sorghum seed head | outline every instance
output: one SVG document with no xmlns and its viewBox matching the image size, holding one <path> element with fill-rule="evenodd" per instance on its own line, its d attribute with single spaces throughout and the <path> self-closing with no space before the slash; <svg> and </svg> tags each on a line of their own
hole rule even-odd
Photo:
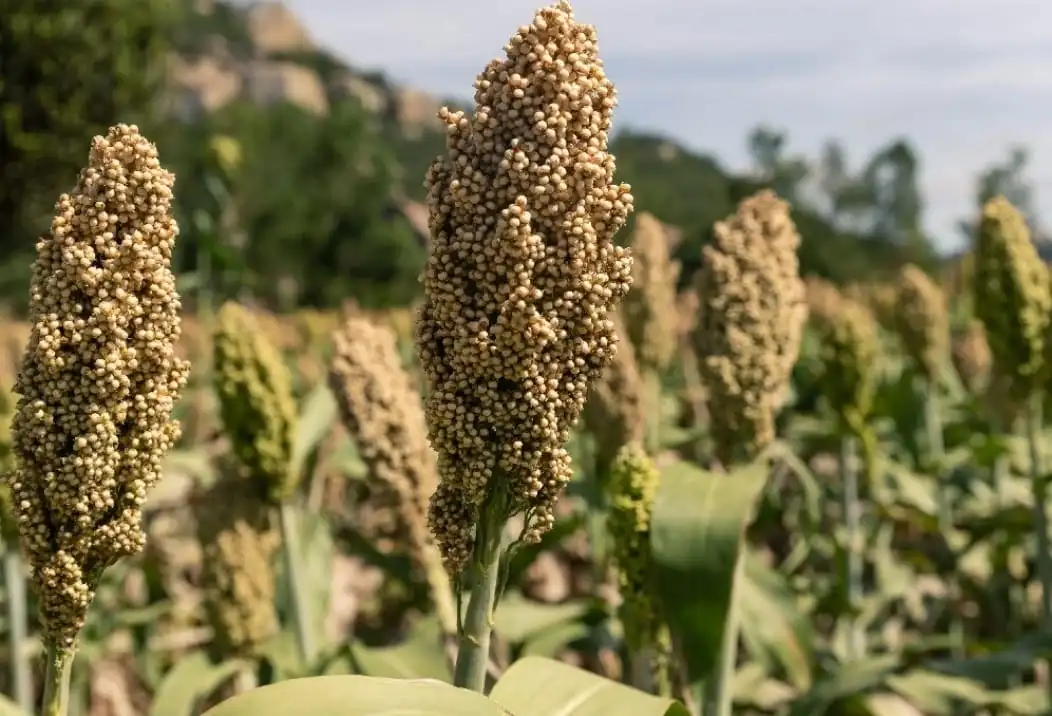
<svg viewBox="0 0 1052 716">
<path fill-rule="evenodd" d="M 821 384 L 824 397 L 843 426 L 850 430 L 860 430 L 872 409 L 877 380 L 879 345 L 879 329 L 871 310 L 854 300 L 843 295 L 840 300 L 827 302 L 825 311 L 811 313 L 820 340 Z"/>
<path fill-rule="evenodd" d="M 650 527 L 653 504 L 660 482 L 660 475 L 651 461 L 639 446 L 629 444 L 620 451 L 613 463 L 608 488 L 610 504 L 607 520 L 607 529 L 612 541 L 612 555 L 618 570 L 622 598 L 621 619 L 625 632 L 625 641 L 630 652 L 656 648 L 659 652 L 668 649 L 667 635 L 664 631 L 650 553 Z"/>
<path fill-rule="evenodd" d="M 198 537 L 202 548 L 201 587 L 205 615 L 213 630 L 213 646 L 217 657 L 230 658 L 255 655 L 261 645 L 277 633 L 280 628 L 275 608 L 276 587 L 274 566 L 281 537 L 274 524 L 274 511 L 258 482 L 236 473 L 245 466 L 231 465 L 214 485 L 200 491 L 194 498 Z"/>
<path fill-rule="evenodd" d="M 600 379 L 593 384 L 582 414 L 583 425 L 596 442 L 596 467 L 600 479 L 605 479 L 611 464 L 623 446 L 629 444 L 641 444 L 645 437 L 646 419 L 644 400 L 644 383 L 633 347 L 625 333 L 624 322 L 616 311 L 610 316 L 616 326 L 615 338 L 619 343 L 612 363 L 605 370 Z"/>
<path fill-rule="evenodd" d="M 250 478 L 264 484 L 272 502 L 281 503 L 295 492 L 300 477 L 292 471 L 292 455 L 295 437 L 297 410 L 292 390 L 291 377 L 280 353 L 270 342 L 247 310 L 238 304 L 229 301 L 219 309 L 213 340 L 213 365 L 215 386 L 222 421 L 235 455 L 245 467 Z"/>
<path fill-rule="evenodd" d="M 921 372 L 930 381 L 938 380 L 949 348 L 950 332 L 947 299 L 941 288 L 922 269 L 910 264 L 903 267 L 899 275 L 895 316 L 897 329 L 908 354 Z"/>
<path fill-rule="evenodd" d="M 1048 269 L 1040 259 L 1023 215 L 1003 197 L 995 197 L 987 202 L 983 208 L 976 242 L 973 286 L 975 315 L 984 323 L 990 348 L 997 371 L 1012 378 L 1012 394 L 1022 402 L 1043 386 L 1047 330 L 1052 306 Z"/>
<path fill-rule="evenodd" d="M 628 250 L 614 245 L 613 236 L 625 222 L 634 202 L 626 184 L 613 184 L 614 157 L 606 152 L 616 94 L 598 59 L 595 28 L 577 23 L 567 2 L 540 10 L 531 25 L 521 27 L 505 47 L 507 57 L 492 61 L 477 79 L 473 115 L 442 109 L 439 116 L 447 128 L 447 153 L 432 165 L 427 178 L 431 251 L 423 279 L 425 298 L 416 323 L 416 346 L 429 388 L 425 406 L 431 444 L 439 455 L 440 484 L 431 502 L 429 519 L 450 571 L 458 572 L 471 548 L 479 507 L 490 490 L 500 490 L 511 511 L 530 515 L 525 539 L 536 539 L 553 524 L 553 506 L 572 473 L 564 445 L 580 413 L 589 387 L 613 358 L 615 343 L 608 315 L 630 289 L 632 265 Z"/>
<path fill-rule="evenodd" d="M 661 373 L 666 369 L 673 358 L 678 345 L 677 324 L 677 301 L 676 288 L 681 266 L 670 257 L 668 232 L 662 223 L 650 213 L 642 212 L 637 217 L 632 241 L 633 275 L 632 289 L 625 298 L 623 309 L 628 336 L 632 342 L 640 366 L 644 371 Z"/>
<path fill-rule="evenodd" d="M 63 647 L 73 646 L 103 570 L 121 557 L 139 552 L 144 542 L 140 511 L 159 475 L 161 458 L 178 438 L 178 426 L 170 416 L 187 378 L 188 364 L 174 357 L 180 330 L 180 304 L 170 263 L 178 228 L 171 214 L 174 176 L 160 166 L 156 149 L 134 126 L 118 125 L 93 140 L 88 162 L 71 194 L 60 196 L 50 232 L 38 242 L 30 292 L 31 335 L 14 388 L 20 397 L 12 425 L 18 467 L 9 482 L 18 512 L 21 537 L 39 595 L 45 640 Z"/>
<path fill-rule="evenodd" d="M 801 240 L 790 217 L 790 205 L 766 189 L 740 203 L 736 214 L 716 224 L 712 243 L 703 249 L 703 266 L 699 275 L 700 319 L 694 335 L 700 373 L 709 392 L 712 431 L 717 448 L 717 457 L 726 465 L 739 453 L 749 460 L 774 438 L 774 415 L 784 400 L 793 367 L 798 357 L 807 310 L 804 284 L 800 277 L 797 250 Z"/>
<path fill-rule="evenodd" d="M 981 322 L 974 320 L 969 322 L 966 329 L 954 337 L 952 344 L 951 355 L 954 366 L 965 387 L 973 394 L 979 394 L 987 383 L 989 378 L 992 364 L 992 357 L 985 330 Z"/>
<path fill-rule="evenodd" d="M 336 398 L 342 421 L 358 447 L 359 453 L 383 497 L 382 502 L 398 516 L 400 540 L 420 566 L 427 567 L 433 545 L 427 526 L 427 505 L 437 485 L 436 458 L 427 441 L 427 430 L 420 396 L 402 365 L 394 332 L 362 316 L 351 316 L 333 336 L 333 352 L 329 373 L 329 384 Z"/>
</svg>

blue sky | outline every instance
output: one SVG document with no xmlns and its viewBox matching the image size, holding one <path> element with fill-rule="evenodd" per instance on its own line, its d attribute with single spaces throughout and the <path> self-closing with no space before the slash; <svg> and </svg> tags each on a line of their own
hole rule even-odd
<svg viewBox="0 0 1052 716">
<path fill-rule="evenodd" d="M 970 211 L 976 173 L 1018 143 L 1028 147 L 1039 212 L 1052 224 L 1052 3 L 1045 0 L 887 0 L 864 2 L 855 0 L 575 0 L 577 19 L 596 25 L 608 73 L 621 94 L 616 124 L 666 133 L 689 146 L 713 153 L 732 168 L 746 168 L 745 134 L 760 122 L 788 131 L 792 150 L 816 157 L 823 140 L 834 136 L 844 143 L 854 167 L 893 136 L 908 135 L 921 152 L 923 189 L 928 202 L 927 227 L 946 249 L 960 241 L 953 222 Z M 358 67 L 382 69 L 395 81 L 444 96 L 469 97 L 475 74 L 497 54 L 516 27 L 529 21 L 542 0 L 383 0 L 366 4 L 331 0 L 285 0 L 318 42 Z"/>
</svg>

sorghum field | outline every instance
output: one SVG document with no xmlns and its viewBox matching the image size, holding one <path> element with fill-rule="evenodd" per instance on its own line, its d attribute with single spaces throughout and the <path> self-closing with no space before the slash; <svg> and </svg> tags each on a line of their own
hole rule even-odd
<svg viewBox="0 0 1052 716">
<path fill-rule="evenodd" d="M 681 292 L 664 225 L 640 211 L 630 235 L 618 234 L 634 207 L 606 145 L 616 96 L 597 55 L 596 34 L 562 2 L 539 12 L 478 77 L 473 115 L 444 111 L 448 148 L 429 170 L 430 255 L 417 304 L 399 311 L 270 314 L 246 302 L 183 312 L 170 262 L 178 231 L 170 209 L 179 184 L 138 127 L 120 124 L 95 140 L 76 186 L 57 200 L 52 230 L 37 243 L 28 321 L 0 325 L 3 584 L 2 715 L 87 716 L 638 716 L 659 715 L 887 716 L 1049 713 L 1052 684 L 1052 549 L 1048 541 L 1049 427 L 1042 418 L 1052 380 L 1052 282 L 1018 210 L 1001 197 L 985 203 L 969 258 L 950 275 L 934 277 L 908 265 L 894 282 L 843 288 L 799 275 L 799 236 L 785 201 L 765 189 L 716 226 L 690 290 Z"/>
</svg>

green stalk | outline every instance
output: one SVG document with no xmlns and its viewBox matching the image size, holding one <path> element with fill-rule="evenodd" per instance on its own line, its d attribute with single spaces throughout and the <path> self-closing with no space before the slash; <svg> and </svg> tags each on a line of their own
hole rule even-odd
<svg viewBox="0 0 1052 716">
<path fill-rule="evenodd" d="M 47 648 L 46 656 L 47 660 L 41 716 L 68 716 L 70 699 L 70 682 L 72 666 L 75 655 L 75 650 L 71 648 L 64 648 L 49 644 Z"/>
<path fill-rule="evenodd" d="M 1052 629 L 1052 553 L 1050 553 L 1048 516 L 1047 512 L 1048 486 L 1044 471 L 1043 456 L 1041 451 L 1043 395 L 1039 393 L 1032 398 L 1026 418 L 1027 426 L 1027 439 L 1030 455 L 1030 475 L 1034 506 L 1034 521 L 1037 539 L 1037 566 L 1042 588 L 1042 627 L 1046 632 Z M 1048 680 L 1047 687 L 1052 699 L 1052 680 Z M 1052 659 L 1045 662 L 1052 669 Z"/>
<path fill-rule="evenodd" d="M 857 614 L 861 607 L 863 588 L 863 571 L 862 556 L 860 550 L 861 536 L 861 507 L 859 497 L 859 479 L 856 461 L 856 437 L 849 435 L 841 437 L 840 448 L 840 469 L 843 486 L 843 508 L 847 538 L 847 558 L 848 602 L 851 613 L 849 626 L 850 630 L 848 646 L 850 660 L 858 660 L 865 654 L 865 636 L 858 624 Z"/>
<path fill-rule="evenodd" d="M 481 693 L 485 692 L 487 668 L 489 662 L 490 644 L 493 626 L 493 614 L 496 606 L 503 542 L 503 528 L 502 511 L 490 500 L 482 508 L 477 528 L 469 574 L 471 581 L 470 595 L 467 610 L 461 630 L 457 658 L 454 673 L 454 685 Z"/>
<path fill-rule="evenodd" d="M 294 623 L 300 657 L 304 666 L 312 664 L 316 653 L 313 635 L 313 625 L 307 600 L 304 591 L 305 583 L 299 561 L 301 553 L 299 543 L 295 507 L 287 500 L 279 506 L 279 518 L 282 537 L 282 547 L 285 564 L 285 574 L 293 613 Z"/>
<path fill-rule="evenodd" d="M 743 579 L 745 556 L 744 551 L 738 557 L 734 572 L 730 602 L 721 643 L 718 669 L 715 679 L 706 684 L 706 707 L 704 712 L 710 716 L 733 716 L 734 680 L 736 672 L 741 618 L 740 607 L 740 585 Z"/>
<path fill-rule="evenodd" d="M 11 674 L 15 699 L 22 711 L 27 714 L 33 711 L 35 698 L 30 667 L 25 651 L 27 640 L 27 605 L 24 573 L 21 556 L 17 545 L 7 544 L 4 556 L 4 581 L 7 592 L 7 614 L 9 625 L 9 650 L 11 662 Z"/>
</svg>

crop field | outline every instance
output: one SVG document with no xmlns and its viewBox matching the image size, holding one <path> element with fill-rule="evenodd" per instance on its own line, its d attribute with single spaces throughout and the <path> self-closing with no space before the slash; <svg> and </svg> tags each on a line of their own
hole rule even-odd
<svg viewBox="0 0 1052 716">
<path fill-rule="evenodd" d="M 635 205 L 606 147 L 616 95 L 597 54 L 595 32 L 561 2 L 539 11 L 477 79 L 474 113 L 443 111 L 448 147 L 427 173 L 430 243 L 417 301 L 399 310 L 267 311 L 251 298 L 184 309 L 171 259 L 179 235 L 171 204 L 180 189 L 157 147 L 133 125 L 119 124 L 95 139 L 76 186 L 57 200 L 51 231 L 37 243 L 26 320 L 0 319 L 0 534 L 3 546 L 0 716 L 761 716 L 962 716 L 1052 713 L 1052 552 L 1048 532 L 1051 427 L 1044 418 L 1052 384 L 1052 280 L 1019 210 L 1001 196 L 985 202 L 967 257 L 939 277 L 907 264 L 893 280 L 838 286 L 800 273 L 798 230 L 789 203 L 765 188 L 716 225 L 692 277 L 671 256 L 672 229 Z"/>
</svg>

